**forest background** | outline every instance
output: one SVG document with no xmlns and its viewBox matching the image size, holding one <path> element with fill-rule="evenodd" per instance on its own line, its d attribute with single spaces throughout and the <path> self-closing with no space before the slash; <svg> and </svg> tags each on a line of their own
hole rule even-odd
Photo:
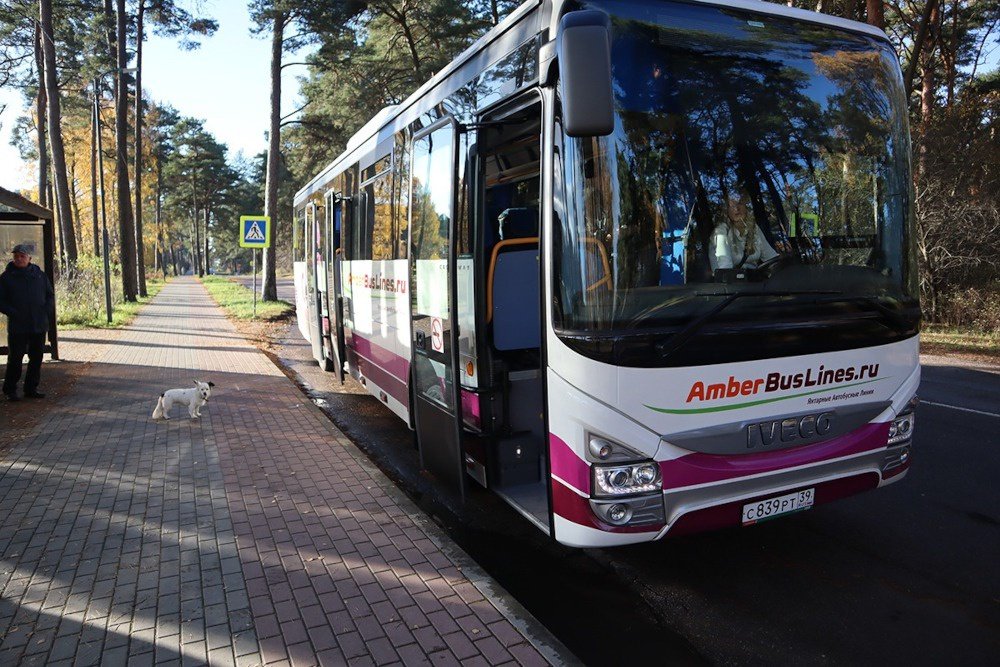
<svg viewBox="0 0 1000 667">
<path fill-rule="evenodd" d="M 176 39 L 179 49 L 193 49 L 220 27 L 200 0 L 0 0 L 0 86 L 20 89 L 29 112 L 17 119 L 12 138 L 23 160 L 38 163 L 38 186 L 20 193 L 56 212 L 60 288 L 80 303 L 82 319 L 103 309 L 99 191 L 107 192 L 108 256 L 114 259 L 116 301 L 134 301 L 147 293 L 146 276 L 183 273 L 246 272 L 250 266 L 250 252 L 237 246 L 236 225 L 241 213 L 265 211 L 275 222 L 275 246 L 265 255 L 263 297 L 276 299 L 275 276 L 290 269 L 292 194 L 343 150 L 352 134 L 383 106 L 398 103 L 518 5 L 508 0 L 251 0 L 248 5 L 256 36 L 271 44 L 269 150 L 250 158 L 233 158 L 200 119 L 183 116 L 167 104 L 152 101 L 142 88 L 142 45 L 151 33 Z M 1000 344 L 1000 69 L 996 66 L 1000 32 L 1000 3 L 996 0 L 787 0 L 784 4 L 867 22 L 886 30 L 900 59 L 909 93 L 921 296 L 926 322 Z M 305 64 L 297 109 L 280 108 L 282 69 Z M 95 107 L 103 140 L 99 159 L 93 161 Z M 291 62 L 307 46 L 306 63 Z"/>
</svg>

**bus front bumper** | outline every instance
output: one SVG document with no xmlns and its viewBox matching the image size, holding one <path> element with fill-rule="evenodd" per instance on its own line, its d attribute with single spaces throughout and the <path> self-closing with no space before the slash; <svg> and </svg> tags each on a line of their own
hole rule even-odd
<svg viewBox="0 0 1000 667">
<path fill-rule="evenodd" d="M 814 506 L 846 497 L 895 482 L 905 476 L 910 463 L 910 442 L 901 445 L 876 450 L 849 457 L 788 470 L 745 478 L 738 478 L 717 484 L 664 490 L 663 497 L 666 524 L 657 537 L 680 535 L 729 527 L 743 525 L 743 506 L 800 491 L 814 489 Z"/>
</svg>

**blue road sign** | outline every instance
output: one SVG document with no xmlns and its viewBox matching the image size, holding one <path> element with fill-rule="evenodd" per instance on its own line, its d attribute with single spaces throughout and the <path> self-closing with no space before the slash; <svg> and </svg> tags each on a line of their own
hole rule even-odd
<svg viewBox="0 0 1000 667">
<path fill-rule="evenodd" d="M 257 248 L 268 248 L 271 244 L 271 233 L 270 218 L 267 216 L 240 216 L 240 243 L 241 247 Z"/>
</svg>

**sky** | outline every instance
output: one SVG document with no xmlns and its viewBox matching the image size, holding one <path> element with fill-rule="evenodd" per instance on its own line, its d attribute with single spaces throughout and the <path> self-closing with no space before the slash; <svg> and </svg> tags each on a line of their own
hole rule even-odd
<svg viewBox="0 0 1000 667">
<path fill-rule="evenodd" d="M 229 157 L 233 158 L 241 150 L 248 158 L 266 149 L 266 133 L 269 123 L 270 77 L 270 41 L 268 36 L 256 37 L 250 34 L 251 23 L 246 0 L 210 0 L 203 4 L 202 12 L 218 20 L 219 29 L 213 36 L 202 40 L 201 48 L 191 51 L 182 51 L 175 40 L 150 35 L 143 48 L 143 87 L 147 95 L 159 104 L 170 104 L 183 115 L 204 120 L 206 129 L 229 148 Z M 16 118 L 25 111 L 25 103 L 18 89 L 0 89 L 0 108 L 7 107 L 0 114 L 0 186 L 9 189 L 30 188 L 36 181 L 35 164 L 24 165 L 17 151 L 10 144 L 10 132 Z M 298 78 L 307 74 L 303 65 L 284 68 L 282 80 L 282 116 L 297 109 Z M 289 57 L 286 53 L 285 62 L 303 61 L 303 53 Z"/>
</svg>

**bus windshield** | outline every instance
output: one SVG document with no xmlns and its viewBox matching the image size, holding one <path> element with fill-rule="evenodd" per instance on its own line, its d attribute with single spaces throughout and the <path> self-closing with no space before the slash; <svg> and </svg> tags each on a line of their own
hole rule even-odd
<svg viewBox="0 0 1000 667">
<path fill-rule="evenodd" d="M 590 338 L 656 330 L 662 335 L 680 331 L 734 294 L 746 292 L 718 315 L 728 327 L 779 321 L 802 309 L 785 306 L 811 304 L 811 323 L 852 313 L 916 312 L 916 274 L 909 222 L 911 205 L 906 104 L 898 65 L 888 45 L 864 35 L 783 18 L 702 5 L 641 1 L 600 6 L 612 16 L 612 66 L 617 118 L 614 132 L 607 137 L 564 140 L 561 157 L 565 189 L 565 214 L 555 229 L 555 324 L 558 331 Z"/>
</svg>

